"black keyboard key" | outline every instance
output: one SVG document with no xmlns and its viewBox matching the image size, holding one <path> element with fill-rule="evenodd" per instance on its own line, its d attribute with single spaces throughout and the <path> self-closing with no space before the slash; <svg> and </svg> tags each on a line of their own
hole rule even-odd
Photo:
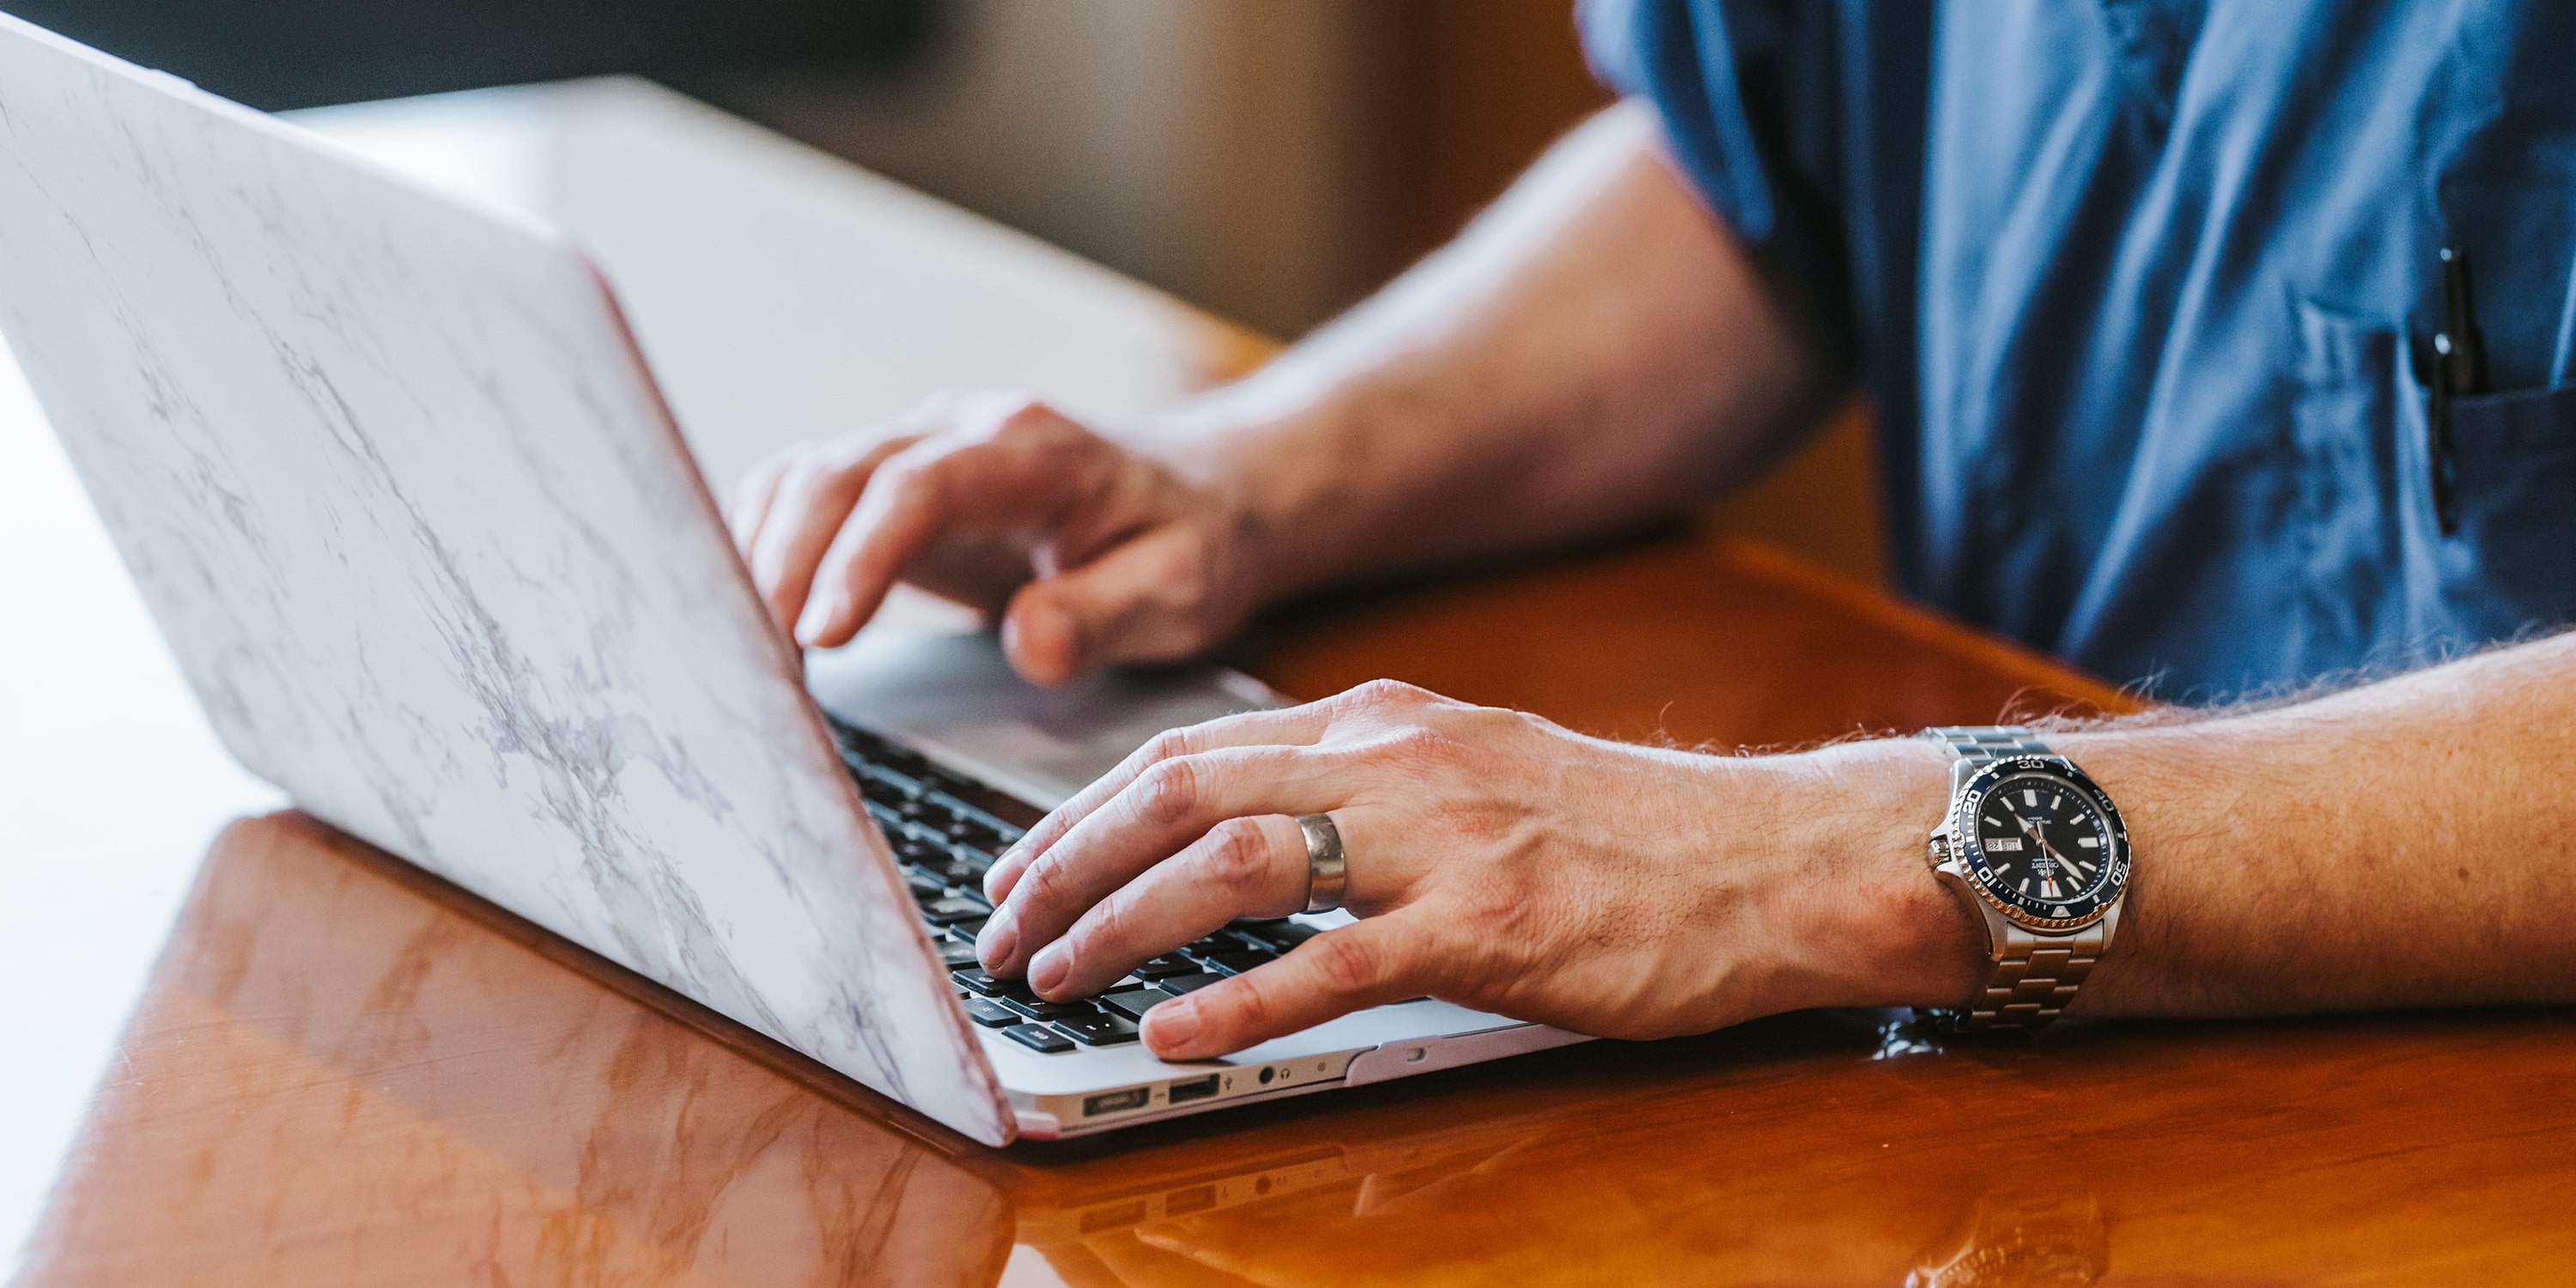
<svg viewBox="0 0 2576 1288">
<path fill-rule="evenodd" d="M 1088 998 L 1067 1002 L 1050 1002 L 1029 995 L 1024 996 L 1002 996 L 1001 1003 L 1022 1014 L 1036 1020 L 1057 1021 L 1095 1017 L 1101 1013 Z"/>
<path fill-rule="evenodd" d="M 1153 988 L 1140 988 L 1105 995 L 1098 1000 L 1102 1007 L 1140 1023 L 1146 1012 L 1156 1005 L 1172 999 L 1173 994 Z"/>
<path fill-rule="evenodd" d="M 1195 973 L 1154 980 L 1154 987 L 1166 990 L 1173 996 L 1183 995 L 1219 981 L 1224 975 L 1210 973 Z"/>
<path fill-rule="evenodd" d="M 977 967 L 980 960 L 975 946 L 971 941 L 941 940 L 937 944 L 943 963 L 952 969 Z"/>
<path fill-rule="evenodd" d="M 1229 974 L 1240 974 L 1277 959 L 1276 954 L 1266 949 L 1246 949 L 1237 951 L 1205 954 L 1200 958 L 1210 969 Z"/>
<path fill-rule="evenodd" d="M 993 997 L 1033 997 L 1024 980 L 996 978 L 980 966 L 952 971 L 952 980 L 960 987 L 981 995 Z"/>
<path fill-rule="evenodd" d="M 934 791 L 926 798 L 945 808 L 950 816 L 970 824 L 975 830 L 988 835 L 1007 835 L 1019 831 L 1005 821 L 947 791 Z"/>
<path fill-rule="evenodd" d="M 926 789 L 919 781 L 884 764 L 871 762 L 862 769 L 863 788 L 872 798 L 881 790 L 893 793 L 894 797 L 907 799 L 921 796 Z"/>
<path fill-rule="evenodd" d="M 1132 974 L 1144 980 L 1157 980 L 1169 977 L 1199 973 L 1200 968 L 1197 964 L 1175 955 L 1166 955 L 1146 962 L 1133 968 Z"/>
<path fill-rule="evenodd" d="M 989 918 L 979 917 L 974 919 L 951 924 L 947 928 L 950 933 L 971 940 L 979 938 Z"/>
<path fill-rule="evenodd" d="M 1003 1028 L 1023 1022 L 1023 1017 L 1005 1006 L 988 998 L 969 996 L 964 999 L 967 1012 L 974 1023 L 987 1028 Z"/>
<path fill-rule="evenodd" d="M 1283 954 L 1323 932 L 1311 926 L 1283 919 L 1272 921 L 1237 923 L 1230 928 L 1236 935 L 1249 939 Z"/>
<path fill-rule="evenodd" d="M 1041 1053 L 1056 1054 L 1072 1050 L 1075 1044 L 1070 1038 L 1048 1026 L 1032 1023 L 1021 1023 L 1002 1029 L 1004 1034 Z"/>
<path fill-rule="evenodd" d="M 979 888 L 984 870 L 943 849 L 935 858 L 926 858 L 915 863 L 921 870 L 952 885 L 970 889 Z"/>
<path fill-rule="evenodd" d="M 875 800 L 865 800 L 866 810 L 893 839 L 903 835 L 905 820 L 902 815 L 886 804 Z"/>
<path fill-rule="evenodd" d="M 1137 1026 L 1121 1016 L 1096 1014 L 1088 1018 L 1061 1019 L 1054 1022 L 1056 1028 L 1087 1045 L 1106 1046 L 1136 1041 L 1139 1033 Z"/>
<path fill-rule="evenodd" d="M 916 899 L 926 904 L 946 897 L 948 883 L 937 877 L 917 871 L 906 871 L 906 880 Z"/>
<path fill-rule="evenodd" d="M 924 917 L 934 925 L 951 926 L 968 921 L 988 918 L 991 910 L 980 898 L 969 896 L 952 896 L 925 903 L 923 909 Z"/>
<path fill-rule="evenodd" d="M 1191 957 L 1198 958 L 1217 953 L 1239 951 L 1246 947 L 1245 942 L 1221 931 L 1185 945 L 1178 951 Z"/>
</svg>

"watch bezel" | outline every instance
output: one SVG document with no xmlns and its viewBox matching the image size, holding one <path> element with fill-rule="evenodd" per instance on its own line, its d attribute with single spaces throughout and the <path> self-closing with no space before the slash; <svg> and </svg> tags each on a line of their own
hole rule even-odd
<svg viewBox="0 0 2576 1288">
<path fill-rule="evenodd" d="M 2104 921 L 2125 893 L 2130 874 L 2130 843 L 2124 820 L 2108 793 L 2071 761 L 2057 756 L 2024 755 L 1997 759 L 1977 767 L 1954 791 L 1945 825 L 1951 864 L 1977 896 L 2011 922 L 2032 930 L 2060 933 L 2084 929 Z M 1991 872 L 1972 821 L 1971 805 L 2003 779 L 2025 772 L 2043 773 L 2066 779 L 2098 807 L 2110 827 L 2110 875 L 2086 910 L 2070 918 L 2055 918 L 2031 912 L 2012 897 L 1993 889 Z"/>
</svg>

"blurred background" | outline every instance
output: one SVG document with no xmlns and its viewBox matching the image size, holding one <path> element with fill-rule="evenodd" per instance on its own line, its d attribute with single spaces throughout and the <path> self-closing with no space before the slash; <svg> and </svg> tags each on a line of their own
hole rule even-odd
<svg viewBox="0 0 2576 1288">
<path fill-rule="evenodd" d="M 1319 325 L 1452 235 L 1550 143 L 1608 99 L 1583 62 L 1568 0 L 505 0 L 0 0 L 16 15 L 259 108 L 277 110 L 620 72 L 639 74 L 1129 274 L 1200 306 L 1286 339 Z M 1865 422 L 1849 416 L 1772 481 L 1713 515 L 1721 525 L 1753 529 L 1846 573 L 1880 579 Z"/>
<path fill-rule="evenodd" d="M 1107 264 L 1225 315 L 1284 337 L 1309 329 L 1448 236 L 1554 138 L 1607 100 L 1583 64 L 1565 0 L 596 0 L 14 0 L 17 15 L 259 108 L 276 110 L 616 72 L 638 73 Z"/>
</svg>

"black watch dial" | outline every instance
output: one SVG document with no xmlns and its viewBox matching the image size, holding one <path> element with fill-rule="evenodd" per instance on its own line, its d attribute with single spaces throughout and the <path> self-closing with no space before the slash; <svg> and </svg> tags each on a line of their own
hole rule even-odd
<svg viewBox="0 0 2576 1288">
<path fill-rule="evenodd" d="M 2064 921 L 2088 917 L 2118 895 L 2126 879 L 2125 839 L 2116 820 L 2091 790 L 2060 774 L 2039 770 L 2021 770 L 1999 777 L 1964 800 L 1961 827 L 1970 840 L 1966 856 L 1978 880 L 1993 896 L 2039 920 Z"/>
</svg>

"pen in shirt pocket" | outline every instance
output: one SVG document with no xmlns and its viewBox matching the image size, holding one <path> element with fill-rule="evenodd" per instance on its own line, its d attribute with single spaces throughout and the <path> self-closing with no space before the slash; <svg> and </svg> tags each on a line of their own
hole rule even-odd
<svg viewBox="0 0 2576 1288">
<path fill-rule="evenodd" d="M 2454 535 L 2458 529 L 2454 493 L 2456 474 L 2451 441 L 2451 398 L 2485 393 L 2483 340 L 2476 322 L 2468 261 L 2464 248 L 2445 245 L 2438 252 L 2444 299 L 2442 327 L 2415 354 L 2417 374 L 2426 391 L 2427 460 L 2431 497 L 2442 535 Z"/>
</svg>

